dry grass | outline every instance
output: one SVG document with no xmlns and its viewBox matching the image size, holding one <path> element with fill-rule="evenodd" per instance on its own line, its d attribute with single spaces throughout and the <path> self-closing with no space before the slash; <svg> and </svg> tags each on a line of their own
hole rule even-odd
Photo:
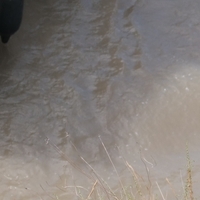
<svg viewBox="0 0 200 200">
<path fill-rule="evenodd" d="M 193 184 L 192 179 L 192 169 L 191 160 L 189 155 L 188 144 L 186 149 L 187 163 L 187 177 L 185 185 L 185 191 L 184 200 L 194 200 Z"/>
<path fill-rule="evenodd" d="M 91 186 L 89 189 L 82 186 L 67 186 L 64 188 L 74 188 L 74 196 L 79 200 L 161 200 L 159 199 L 165 200 L 169 199 L 163 194 L 162 189 L 157 181 L 153 183 L 151 180 L 148 167 L 147 168 L 145 159 L 142 155 L 141 158 L 146 169 L 146 177 L 146 182 L 143 177 L 138 174 L 132 165 L 130 165 L 126 160 L 124 163 L 132 178 L 132 185 L 127 185 L 123 183 L 115 165 L 108 151 L 101 138 L 99 137 L 100 141 L 111 164 L 119 182 L 119 186 L 117 190 L 112 189 L 109 185 L 101 176 L 79 153 L 74 145 L 72 144 L 74 148 L 78 153 L 80 158 L 90 170 L 92 173 L 88 174 L 88 173 L 77 166 L 71 161 L 69 159 L 65 154 L 59 150 L 59 148 L 52 144 L 56 149 L 71 165 L 75 169 L 82 174 L 85 178 L 90 180 Z M 184 182 L 184 186 L 183 188 L 182 195 L 178 195 L 178 193 L 171 182 L 166 177 L 166 183 L 169 187 L 172 194 L 174 198 L 172 199 L 180 200 L 184 199 L 185 200 L 195 200 L 194 196 L 192 176 L 192 172 L 191 159 L 190 159 L 188 147 L 187 146 L 186 155 L 187 160 L 186 179 Z M 55 199 L 60 200 L 59 197 L 54 198 Z M 155 192 L 155 188 L 157 188 L 157 192 Z M 154 185 L 154 190 L 152 186 L 152 185 Z M 66 192 L 66 190 L 63 191 Z"/>
</svg>

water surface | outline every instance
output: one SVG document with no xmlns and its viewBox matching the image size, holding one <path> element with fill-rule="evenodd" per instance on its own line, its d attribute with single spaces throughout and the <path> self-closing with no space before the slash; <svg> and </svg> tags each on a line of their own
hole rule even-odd
<svg viewBox="0 0 200 200">
<path fill-rule="evenodd" d="M 141 154 L 147 160 L 146 165 L 151 171 L 151 179 L 153 183 L 157 180 L 162 188 L 170 193 L 165 178 L 169 177 L 177 189 L 181 187 L 181 174 L 185 177 L 186 155 L 186 143 L 188 143 L 192 160 L 195 160 L 194 169 L 194 176 L 197 199 L 200 194 L 197 190 L 200 176 L 198 168 L 200 163 L 198 154 L 199 150 L 200 112 L 200 61 L 199 57 L 200 37 L 200 16 L 199 11 L 200 3 L 196 0 L 187 1 L 183 0 L 171 1 L 159 0 L 112 0 L 108 1 L 102 0 L 67 0 L 27 0 L 25 4 L 23 21 L 20 30 L 12 37 L 7 45 L 0 44 L 0 175 L 0 195 L 2 200 L 76 199 L 73 185 L 89 186 L 94 183 L 79 171 L 80 169 L 91 173 L 90 165 L 114 188 L 118 183 L 118 179 L 107 155 L 107 150 L 119 173 L 123 180 L 128 179 L 127 170 L 123 161 L 126 160 L 145 176 L 145 168 L 141 158 Z M 80 156 L 84 158 L 88 164 L 81 160 Z"/>
</svg>

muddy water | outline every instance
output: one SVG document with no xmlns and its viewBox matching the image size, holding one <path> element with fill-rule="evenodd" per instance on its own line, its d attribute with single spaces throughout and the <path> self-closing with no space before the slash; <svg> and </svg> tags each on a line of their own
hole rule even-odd
<svg viewBox="0 0 200 200">
<path fill-rule="evenodd" d="M 199 156 L 200 126 L 200 61 L 199 57 L 200 47 L 200 18 L 199 9 L 200 3 L 196 0 L 187 1 L 183 0 L 171 1 L 159 0 L 91 0 L 68 1 L 64 0 L 26 0 L 24 10 L 24 16 L 21 28 L 11 39 L 7 46 L 0 44 L 0 176 L 0 195 L 2 200 L 69 199 L 75 199 L 78 193 L 73 186 L 77 185 L 86 187 L 94 183 L 95 179 L 91 179 L 82 174 L 81 170 L 91 173 L 90 166 L 114 188 L 117 184 L 118 180 L 106 152 L 108 152 L 122 179 L 126 180 L 127 175 L 124 160 L 126 160 L 142 173 L 146 172 L 140 155 L 145 158 L 146 165 L 151 171 L 151 182 L 157 180 L 162 189 L 170 194 L 165 178 L 169 177 L 179 193 L 181 178 L 185 176 L 186 154 L 186 143 L 188 143 L 192 160 L 195 160 L 194 171 L 195 189 L 199 185 L 200 175 L 198 168 L 200 164 Z M 196 197 L 200 195 L 196 189 Z M 86 164 L 81 157 L 87 160 Z"/>
</svg>

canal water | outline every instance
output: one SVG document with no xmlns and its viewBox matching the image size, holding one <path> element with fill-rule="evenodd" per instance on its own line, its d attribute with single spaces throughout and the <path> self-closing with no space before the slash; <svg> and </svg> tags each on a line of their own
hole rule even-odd
<svg viewBox="0 0 200 200">
<path fill-rule="evenodd" d="M 135 169 L 140 176 L 151 180 L 146 183 L 152 185 L 152 193 L 156 192 L 161 200 L 158 185 L 167 199 L 176 199 L 176 195 L 185 193 L 183 183 L 186 179 L 187 151 L 189 152 L 193 168 L 193 178 L 194 194 L 197 199 L 200 195 L 198 188 L 200 177 L 199 165 L 200 115 L 200 2 L 196 0 L 108 0 L 25 0 L 24 13 L 22 24 L 18 32 L 12 36 L 8 44 L 0 44 L 0 196 L 2 200 L 20 200 L 81 199 L 81 194 L 85 200 L 89 196 L 92 187 L 106 183 L 115 191 L 121 187 L 120 182 L 123 182 L 125 189 L 131 183 L 132 175 L 126 161 Z"/>
</svg>

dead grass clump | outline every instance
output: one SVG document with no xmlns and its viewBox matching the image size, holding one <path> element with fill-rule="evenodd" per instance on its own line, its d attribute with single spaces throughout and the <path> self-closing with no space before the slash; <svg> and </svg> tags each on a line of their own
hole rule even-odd
<svg viewBox="0 0 200 200">
<path fill-rule="evenodd" d="M 131 185 L 123 183 L 122 179 L 108 151 L 101 138 L 99 137 L 100 141 L 111 164 L 115 173 L 119 183 L 118 189 L 113 190 L 109 185 L 95 169 L 82 157 L 76 148 L 72 143 L 72 145 L 77 152 L 80 158 L 85 164 L 91 173 L 88 174 L 87 172 L 82 170 L 79 166 L 77 166 L 71 161 L 70 161 L 68 157 L 56 147 L 57 151 L 71 164 L 71 166 L 84 176 L 85 178 L 89 180 L 91 184 L 90 188 L 86 188 L 83 186 L 74 186 L 74 193 L 75 199 L 82 200 L 158 200 L 162 199 L 163 200 L 167 200 L 167 197 L 163 194 L 162 189 L 159 185 L 157 181 L 153 182 L 150 176 L 150 172 L 146 164 L 146 159 L 141 155 L 141 159 L 145 167 L 146 171 L 146 180 L 141 176 L 137 173 L 133 166 L 129 164 L 125 159 L 124 162 L 126 167 L 130 174 L 132 181 Z M 176 200 L 194 200 L 193 184 L 192 179 L 192 172 L 191 159 L 190 159 L 188 147 L 186 152 L 187 158 L 187 163 L 186 180 L 184 185 L 182 198 L 178 195 L 171 182 L 166 177 L 166 181 Z M 59 197 L 56 197 L 57 200 L 60 200 Z M 156 190 L 157 187 L 157 193 L 155 192 Z"/>
</svg>

